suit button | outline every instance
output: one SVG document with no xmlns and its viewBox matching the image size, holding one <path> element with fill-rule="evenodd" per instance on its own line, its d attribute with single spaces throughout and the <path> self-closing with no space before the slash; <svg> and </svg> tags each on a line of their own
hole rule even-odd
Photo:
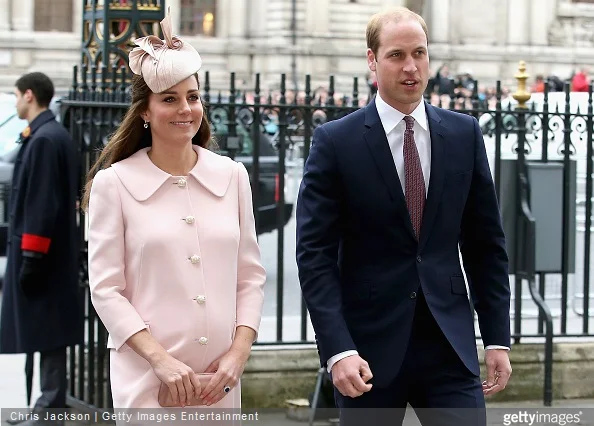
<svg viewBox="0 0 594 426">
<path fill-rule="evenodd" d="M 411 300 L 412 299 L 415 299 L 417 297 L 417 293 L 413 291 L 414 292 L 411 292 L 409 296 Z"/>
<path fill-rule="evenodd" d="M 419 254 L 416 258 L 416 261 L 419 263 L 423 262 L 422 261 L 422 259 L 420 255 Z"/>
</svg>

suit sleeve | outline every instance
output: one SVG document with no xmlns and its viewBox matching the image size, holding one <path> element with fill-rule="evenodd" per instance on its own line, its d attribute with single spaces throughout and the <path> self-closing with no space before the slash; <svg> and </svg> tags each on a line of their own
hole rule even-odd
<svg viewBox="0 0 594 426">
<path fill-rule="evenodd" d="M 471 185 L 462 220 L 460 248 L 469 283 L 469 287 L 478 319 L 484 346 L 493 345 L 510 347 L 510 291 L 508 269 L 508 260 L 502 223 L 494 185 L 488 162 L 483 138 L 476 119 L 472 118 L 474 129 L 474 141 L 475 154 L 474 167 Z"/>
<path fill-rule="evenodd" d="M 248 173 L 243 164 L 238 163 L 239 214 L 240 236 L 238 254 L 237 277 L 237 326 L 242 325 L 252 328 L 257 332 L 260 326 L 264 297 L 263 289 L 266 278 L 266 272 L 261 263 L 261 258 L 256 233 L 251 190 Z"/>
<path fill-rule="evenodd" d="M 34 252 L 42 255 L 47 254 L 50 248 L 60 206 L 60 192 L 67 190 L 60 178 L 60 155 L 57 142 L 43 137 L 30 140 L 29 156 L 26 160 L 27 168 L 27 185 L 25 190 L 24 207 L 24 225 L 21 246 L 22 251 Z"/>
<path fill-rule="evenodd" d="M 338 266 L 338 253 L 341 228 L 340 217 L 342 190 L 333 142 L 323 126 L 315 130 L 309 156 L 306 162 L 303 178 L 300 186 L 296 209 L 297 227 L 296 256 L 301 287 L 316 335 L 322 365 L 326 365 L 328 359 L 337 354 L 356 349 L 345 320 L 342 310 L 342 298 Z"/>
<path fill-rule="evenodd" d="M 126 288 L 125 269 L 125 256 L 124 223 L 119 192 L 115 182 L 116 177 L 112 169 L 107 169 L 99 172 L 94 178 L 91 191 L 88 211 L 89 215 L 88 244 L 89 268 L 89 283 L 92 302 L 101 320 L 110 334 L 111 339 L 116 349 L 120 348 L 131 336 L 146 327 L 145 323 L 129 301 L 123 294 Z"/>
</svg>

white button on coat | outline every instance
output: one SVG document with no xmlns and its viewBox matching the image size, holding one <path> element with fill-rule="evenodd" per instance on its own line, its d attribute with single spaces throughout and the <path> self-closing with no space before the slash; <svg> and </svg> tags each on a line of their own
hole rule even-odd
<svg viewBox="0 0 594 426">
<path fill-rule="evenodd" d="M 185 218 L 184 219 L 187 224 L 193 224 L 195 222 L 195 218 L 192 216 L 188 216 Z"/>
<path fill-rule="evenodd" d="M 204 337 L 200 337 L 199 342 L 202 345 L 207 345 L 208 341 L 208 338 Z"/>
<path fill-rule="evenodd" d="M 190 260 L 192 264 L 196 264 L 200 261 L 200 257 L 196 255 L 192 255 L 190 258 Z"/>
<path fill-rule="evenodd" d="M 198 295 L 200 296 L 196 296 L 194 300 L 195 300 L 200 304 L 204 304 L 206 300 L 206 296 L 202 295 Z"/>
</svg>

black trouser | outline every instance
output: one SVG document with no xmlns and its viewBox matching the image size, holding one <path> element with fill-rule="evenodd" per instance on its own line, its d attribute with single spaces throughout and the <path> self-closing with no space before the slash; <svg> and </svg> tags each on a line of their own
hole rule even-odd
<svg viewBox="0 0 594 426">
<path fill-rule="evenodd" d="M 36 411 L 48 408 L 66 408 L 67 378 L 67 363 L 66 346 L 53 350 L 41 352 L 40 363 L 40 385 L 42 394 L 35 403 L 33 410 Z"/>
<path fill-rule="evenodd" d="M 36 401 L 32 411 L 38 414 L 43 418 L 45 410 L 49 409 L 66 408 L 67 378 L 67 362 L 66 347 L 62 347 L 56 349 L 40 352 L 40 386 L 42 394 Z M 42 423 L 31 421 L 27 421 L 21 424 L 40 424 Z M 9 424 L 17 424 L 23 421 L 8 421 Z M 54 424 L 63 424 L 63 422 L 58 422 Z M 32 354 L 27 356 L 33 356 Z"/>
</svg>

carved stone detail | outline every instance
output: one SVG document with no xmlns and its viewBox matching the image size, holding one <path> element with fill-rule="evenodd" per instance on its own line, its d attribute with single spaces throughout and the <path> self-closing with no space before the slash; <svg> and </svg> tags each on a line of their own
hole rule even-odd
<svg viewBox="0 0 594 426">
<path fill-rule="evenodd" d="M 548 32 L 549 42 L 550 46 L 584 47 L 594 47 L 594 18 L 572 17 L 558 17 L 551 25 Z"/>
</svg>

